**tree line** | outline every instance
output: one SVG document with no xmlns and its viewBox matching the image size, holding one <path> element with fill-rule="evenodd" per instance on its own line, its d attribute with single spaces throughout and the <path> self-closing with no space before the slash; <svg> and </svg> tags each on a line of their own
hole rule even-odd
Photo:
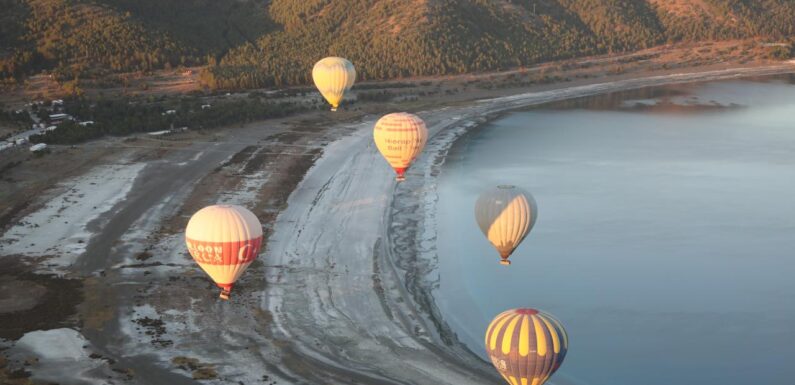
<svg viewBox="0 0 795 385">
<path fill-rule="evenodd" d="M 110 100 L 95 100 L 83 98 L 73 98 L 65 100 L 65 110 L 82 120 L 91 120 L 94 124 L 82 125 L 74 121 L 67 121 L 60 124 L 57 129 L 29 137 L 32 143 L 63 144 L 75 144 L 106 136 L 123 136 L 135 133 L 163 131 L 174 128 L 187 127 L 191 129 L 212 129 L 229 125 L 285 116 L 312 108 L 302 104 L 286 102 L 271 102 L 254 97 L 221 102 L 209 108 L 201 108 L 204 102 L 197 98 L 184 98 L 162 102 L 125 98 Z M 166 113 L 171 109 L 175 110 L 174 114 Z"/>
</svg>

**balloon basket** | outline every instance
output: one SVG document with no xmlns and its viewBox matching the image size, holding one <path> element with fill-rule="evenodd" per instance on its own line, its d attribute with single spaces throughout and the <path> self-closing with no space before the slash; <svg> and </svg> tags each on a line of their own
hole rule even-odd
<svg viewBox="0 0 795 385">
<path fill-rule="evenodd" d="M 508 260 L 501 260 L 500 263 L 502 265 L 506 265 L 506 266 L 511 264 L 512 263 Z"/>
<path fill-rule="evenodd" d="M 224 300 L 229 300 L 231 293 L 229 290 L 222 290 L 219 296 L 219 298 L 223 299 Z"/>
<path fill-rule="evenodd" d="M 335 112 L 337 111 L 337 107 L 332 107 L 330 110 L 330 111 Z"/>
<path fill-rule="evenodd" d="M 397 175 L 396 177 L 396 181 L 399 182 L 401 182 L 406 180 L 406 177 L 403 175 Z"/>
</svg>

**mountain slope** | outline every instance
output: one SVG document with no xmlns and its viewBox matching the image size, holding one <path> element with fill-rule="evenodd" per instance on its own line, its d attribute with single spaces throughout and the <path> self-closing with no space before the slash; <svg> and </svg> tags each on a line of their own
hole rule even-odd
<svg viewBox="0 0 795 385">
<path fill-rule="evenodd" d="M 8 12 L 1 17 L 0 77 L 19 77 L 44 69 L 58 69 L 57 74 L 64 78 L 123 71 L 142 71 L 184 64 L 209 64 L 201 79 L 212 88 L 235 88 L 308 83 L 311 65 L 323 56 L 342 55 L 354 61 L 361 79 L 381 79 L 405 76 L 450 74 L 510 68 L 549 60 L 602 53 L 631 51 L 671 42 L 759 37 L 779 41 L 795 35 L 795 2 L 787 0 L 187 0 L 0 0 Z"/>
</svg>

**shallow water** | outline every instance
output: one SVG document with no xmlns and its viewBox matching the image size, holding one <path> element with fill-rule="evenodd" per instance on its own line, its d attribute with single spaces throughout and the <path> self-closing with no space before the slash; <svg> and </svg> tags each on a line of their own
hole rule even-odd
<svg viewBox="0 0 795 385">
<path fill-rule="evenodd" d="M 440 285 L 435 297 L 445 318 L 469 348 L 484 357 L 482 335 L 492 317 L 510 307 L 534 307 L 549 311 L 562 321 L 570 336 L 570 352 L 553 382 L 560 384 L 668 385 L 673 384 L 793 384 L 795 349 L 795 122 L 795 86 L 789 76 L 653 88 L 586 98 L 510 114 L 462 138 L 453 149 L 440 175 L 437 220 Z M 532 233 L 514 253 L 511 267 L 499 266 L 497 255 L 474 222 L 474 202 L 481 190 L 504 183 L 517 184 L 535 195 L 540 215 Z"/>
</svg>

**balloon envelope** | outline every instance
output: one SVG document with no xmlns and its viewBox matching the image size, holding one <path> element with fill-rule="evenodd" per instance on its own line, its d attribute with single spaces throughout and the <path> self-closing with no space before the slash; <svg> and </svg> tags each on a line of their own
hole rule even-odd
<svg viewBox="0 0 795 385">
<path fill-rule="evenodd" d="M 186 230 L 186 244 L 191 255 L 199 265 L 223 291 L 221 297 L 227 300 L 233 285 L 259 253 L 262 241 L 262 225 L 252 212 L 241 206 L 229 205 L 212 205 L 204 208 L 195 213 L 189 221 Z"/>
<path fill-rule="evenodd" d="M 314 66 L 312 72 L 313 81 L 320 92 L 323 96 L 332 106 L 332 111 L 336 111 L 343 98 L 345 93 L 353 86 L 356 78 L 356 72 L 352 63 L 346 59 L 338 57 L 327 57 L 317 62 Z"/>
<path fill-rule="evenodd" d="M 488 326 L 485 337 L 485 346 L 490 359 L 497 370 L 510 385 L 542 385 L 559 368 L 565 357 L 568 347 L 568 337 L 560 322 L 550 315 L 534 309 L 512 309 L 497 315 Z"/>
<path fill-rule="evenodd" d="M 537 208 L 535 200 L 530 193 L 511 185 L 501 185 L 493 189 L 483 192 L 476 201 L 475 208 L 475 216 L 480 229 L 500 254 L 502 264 L 510 264 L 508 258 L 527 235 L 534 225 L 537 217 Z"/>
<path fill-rule="evenodd" d="M 428 132 L 424 121 L 417 116 L 409 113 L 403 112 L 399 113 L 392 113 L 384 116 L 376 122 L 373 133 L 375 143 L 377 148 L 397 174 L 397 181 L 405 180 L 404 174 L 406 170 L 418 155 L 422 152 L 427 140 Z"/>
</svg>

